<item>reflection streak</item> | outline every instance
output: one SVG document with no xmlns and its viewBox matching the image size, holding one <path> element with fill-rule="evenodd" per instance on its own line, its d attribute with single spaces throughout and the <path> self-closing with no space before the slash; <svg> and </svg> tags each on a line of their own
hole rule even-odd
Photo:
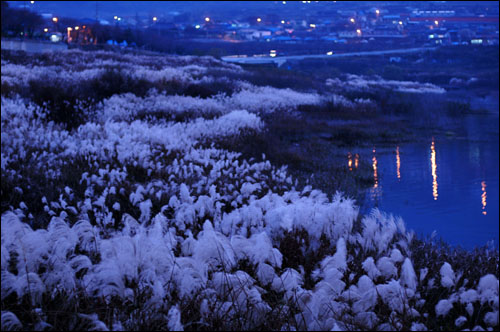
<svg viewBox="0 0 500 332">
<path fill-rule="evenodd" d="M 482 213 L 483 215 L 487 215 L 486 207 L 487 203 L 486 199 L 487 199 L 486 187 L 486 183 L 487 182 L 483 181 L 481 183 L 482 196 L 481 194 L 482 206 Z"/>
<path fill-rule="evenodd" d="M 399 181 L 401 178 L 400 169 L 400 165 L 401 165 L 400 161 L 399 146 L 397 146 L 396 151 L 396 159 L 397 173 L 397 177 Z"/>
<path fill-rule="evenodd" d="M 438 196 L 438 191 L 437 174 L 436 169 L 437 171 L 436 156 L 435 146 L 434 137 L 431 144 L 431 169 L 433 180 L 433 194 L 434 200 L 437 200 Z"/>
<path fill-rule="evenodd" d="M 355 168 L 358 168 L 359 162 L 359 154 L 356 153 L 355 156 Z"/>
<path fill-rule="evenodd" d="M 350 171 L 352 171 L 352 156 L 350 152 L 348 154 L 348 166 Z"/>
<path fill-rule="evenodd" d="M 373 151 L 373 155 L 374 153 L 372 160 L 372 164 L 374 172 L 374 188 L 377 188 L 378 186 L 378 181 L 377 164 L 377 160 L 375 154 L 376 151 L 374 147 Z"/>
</svg>

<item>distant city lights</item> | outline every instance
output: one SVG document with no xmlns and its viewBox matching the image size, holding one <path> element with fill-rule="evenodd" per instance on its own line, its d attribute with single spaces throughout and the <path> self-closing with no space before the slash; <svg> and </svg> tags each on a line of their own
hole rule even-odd
<svg viewBox="0 0 500 332">
<path fill-rule="evenodd" d="M 316 24 L 310 24 L 311 29 L 312 28 L 316 28 Z"/>
<path fill-rule="evenodd" d="M 58 18 L 57 17 L 53 17 L 52 20 L 53 22 L 57 23 L 58 22 Z"/>
<path fill-rule="evenodd" d="M 361 29 L 357 29 L 356 32 L 358 35 L 361 35 L 362 32 Z"/>
<path fill-rule="evenodd" d="M 260 18 L 261 17 L 257 18 L 257 22 L 261 22 L 263 20 Z"/>
<path fill-rule="evenodd" d="M 74 30 L 75 28 L 75 30 L 79 30 L 79 26 L 75 26 Z"/>
<path fill-rule="evenodd" d="M 275 50 L 270 50 L 270 57 L 276 57 L 277 55 L 277 51 Z"/>
<path fill-rule="evenodd" d="M 153 21 L 157 21 L 157 17 L 155 17 L 157 16 L 153 17 Z"/>
<path fill-rule="evenodd" d="M 376 9 L 375 12 L 378 16 L 380 14 L 380 10 L 378 9 Z"/>
<path fill-rule="evenodd" d="M 198 24 L 196 25 L 195 26 L 196 29 L 200 29 L 201 26 Z"/>
<path fill-rule="evenodd" d="M 328 55 L 330 55 L 328 56 L 333 55 L 333 51 L 329 51 L 325 54 Z"/>
<path fill-rule="evenodd" d="M 48 32 L 48 28 L 44 28 L 44 32 Z"/>
<path fill-rule="evenodd" d="M 281 24 L 285 24 L 285 21 L 283 20 L 281 20 Z"/>
<path fill-rule="evenodd" d="M 436 20 L 434 21 L 435 25 L 439 25 L 439 22 Z"/>
<path fill-rule="evenodd" d="M 282 1 L 283 4 L 286 4 L 286 1 Z"/>
<path fill-rule="evenodd" d="M 401 21 L 397 22 L 400 24 L 398 25 L 403 25 L 403 22 Z"/>
<path fill-rule="evenodd" d="M 210 21 L 210 18 L 209 17 L 205 17 L 205 21 L 208 22 Z"/>
<path fill-rule="evenodd" d="M 353 23 L 355 23 L 355 19 L 354 18 L 350 18 L 350 22 Z"/>
<path fill-rule="evenodd" d="M 114 18 L 116 21 L 118 18 L 118 16 L 115 15 Z"/>
</svg>

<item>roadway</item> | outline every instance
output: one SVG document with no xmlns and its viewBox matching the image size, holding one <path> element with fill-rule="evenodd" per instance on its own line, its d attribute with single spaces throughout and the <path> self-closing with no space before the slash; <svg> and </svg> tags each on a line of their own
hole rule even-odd
<svg viewBox="0 0 500 332">
<path fill-rule="evenodd" d="M 226 56 L 221 58 L 223 61 L 241 64 L 265 64 L 274 63 L 280 66 L 284 63 L 289 60 L 318 59 L 326 59 L 343 57 L 362 56 L 393 54 L 397 54 L 412 53 L 424 51 L 432 51 L 436 49 L 431 47 L 418 47 L 420 48 L 397 49 L 392 50 L 374 51 L 355 52 L 334 54 L 330 55 L 325 54 L 309 55 L 303 55 L 281 56 L 274 57 L 268 56 L 254 57 Z"/>
</svg>

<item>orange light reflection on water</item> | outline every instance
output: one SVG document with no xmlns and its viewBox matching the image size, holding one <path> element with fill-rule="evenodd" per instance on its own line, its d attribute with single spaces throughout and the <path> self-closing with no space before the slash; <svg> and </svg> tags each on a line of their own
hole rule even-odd
<svg viewBox="0 0 500 332">
<path fill-rule="evenodd" d="M 400 159 L 399 146 L 397 146 L 396 151 L 396 159 L 397 173 L 397 177 L 399 181 L 401 179 L 401 175 L 400 170 L 401 163 Z"/>
<path fill-rule="evenodd" d="M 431 145 L 431 169 L 433 180 L 433 196 L 434 200 L 437 200 L 438 196 L 438 192 L 437 173 L 436 155 L 435 144 L 434 140 L 433 138 Z"/>
<path fill-rule="evenodd" d="M 350 171 L 352 171 L 352 164 L 353 164 L 352 160 L 352 156 L 350 152 L 348 154 L 348 166 Z"/>
<path fill-rule="evenodd" d="M 358 168 L 359 164 L 359 154 L 356 153 L 355 156 L 355 168 Z"/>
<path fill-rule="evenodd" d="M 487 182 L 483 181 L 481 183 L 482 196 L 481 194 L 482 206 L 482 213 L 483 215 L 487 215 L 486 207 L 487 203 L 486 199 L 487 199 L 486 187 L 486 183 Z"/>
<path fill-rule="evenodd" d="M 374 147 L 373 151 L 373 155 L 374 153 L 372 160 L 372 164 L 374 172 L 374 188 L 377 188 L 378 186 L 378 181 L 377 164 L 377 160 L 375 154 L 376 151 Z"/>
</svg>

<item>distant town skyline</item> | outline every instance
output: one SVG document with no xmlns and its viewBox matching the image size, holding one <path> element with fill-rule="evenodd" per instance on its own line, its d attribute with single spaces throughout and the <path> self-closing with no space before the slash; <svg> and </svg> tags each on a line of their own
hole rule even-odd
<svg viewBox="0 0 500 332">
<path fill-rule="evenodd" d="M 228 2 L 224 1 L 7 1 L 12 7 L 26 7 L 40 14 L 48 13 L 78 19 L 89 18 L 103 20 L 108 20 L 116 15 L 127 16 L 178 15 L 188 13 L 192 15 L 211 15 L 216 18 L 227 19 L 227 15 L 250 15 L 257 14 L 260 9 L 265 14 L 281 14 L 291 10 L 295 10 L 299 5 L 300 13 L 311 14 L 320 9 L 324 9 L 326 5 L 336 6 L 337 9 L 346 8 L 358 9 L 363 7 L 392 6 L 424 7 L 433 6 L 447 7 L 484 6 L 491 2 L 492 14 L 498 15 L 498 3 L 490 1 L 452 1 L 442 2 L 428 1 L 424 2 L 420 1 L 344 1 L 340 2 L 332 1 L 234 1 Z"/>
</svg>

